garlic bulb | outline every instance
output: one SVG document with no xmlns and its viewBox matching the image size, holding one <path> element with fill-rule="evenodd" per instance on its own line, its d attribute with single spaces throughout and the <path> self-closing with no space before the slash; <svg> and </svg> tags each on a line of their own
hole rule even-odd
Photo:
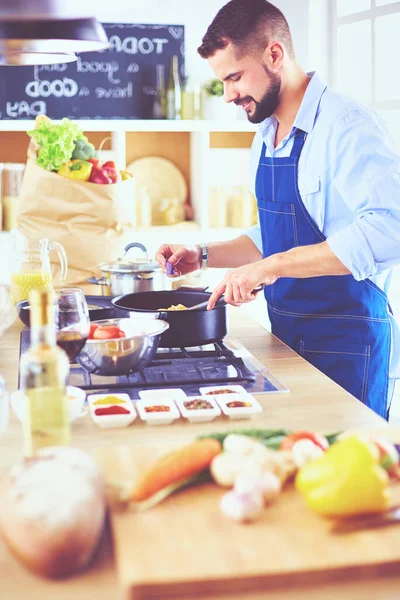
<svg viewBox="0 0 400 600">
<path fill-rule="evenodd" d="M 235 480 L 234 487 L 234 491 L 240 493 L 251 493 L 254 491 L 258 491 L 262 494 L 265 505 L 266 504 L 274 500 L 279 494 L 281 490 L 281 483 L 277 475 L 269 471 L 264 471 L 260 473 L 252 471 L 254 472 L 243 472 L 238 474 Z"/>
<path fill-rule="evenodd" d="M 239 493 L 235 491 L 228 492 L 222 496 L 220 503 L 220 509 L 225 516 L 239 522 L 247 522 L 255 520 L 259 517 L 263 509 L 264 502 L 261 494 L 259 491 L 255 490 L 256 491 Z"/>
</svg>

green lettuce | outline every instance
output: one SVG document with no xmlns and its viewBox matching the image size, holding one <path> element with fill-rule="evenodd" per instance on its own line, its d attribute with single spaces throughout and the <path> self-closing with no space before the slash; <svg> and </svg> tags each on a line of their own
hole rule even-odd
<svg viewBox="0 0 400 600">
<path fill-rule="evenodd" d="M 34 130 L 26 132 L 35 141 L 38 146 L 37 163 L 40 167 L 50 171 L 58 170 L 64 163 L 71 159 L 73 153 L 75 148 L 75 141 L 80 140 L 88 142 L 87 138 L 83 133 L 78 124 L 67 118 L 63 118 L 61 122 L 57 124 L 49 120 L 42 120 Z"/>
</svg>

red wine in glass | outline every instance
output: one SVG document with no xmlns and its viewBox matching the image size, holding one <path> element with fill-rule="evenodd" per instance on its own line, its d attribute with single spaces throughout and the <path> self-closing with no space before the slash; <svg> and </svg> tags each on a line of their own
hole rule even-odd
<svg viewBox="0 0 400 600">
<path fill-rule="evenodd" d="M 80 332 L 76 331 L 64 331 L 66 330 L 57 332 L 57 345 L 63 349 L 67 354 L 70 360 L 73 360 L 79 353 L 83 348 L 87 340 L 87 336 L 83 336 Z"/>
</svg>

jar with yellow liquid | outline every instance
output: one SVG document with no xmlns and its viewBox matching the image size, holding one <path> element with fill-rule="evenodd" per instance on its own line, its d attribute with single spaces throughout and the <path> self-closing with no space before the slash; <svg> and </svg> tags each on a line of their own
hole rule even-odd
<svg viewBox="0 0 400 600">
<path fill-rule="evenodd" d="M 46 238 L 38 240 L 29 240 L 21 236 L 18 241 L 16 252 L 16 264 L 15 269 L 11 276 L 11 284 L 10 289 L 12 302 L 15 304 L 20 301 L 28 299 L 31 291 L 36 290 L 48 291 L 53 292 L 53 283 L 49 252 L 54 249 L 58 254 L 61 267 L 60 279 L 65 280 L 67 275 L 68 265 L 67 257 L 64 249 L 62 245 L 56 242 L 50 241 Z"/>
</svg>

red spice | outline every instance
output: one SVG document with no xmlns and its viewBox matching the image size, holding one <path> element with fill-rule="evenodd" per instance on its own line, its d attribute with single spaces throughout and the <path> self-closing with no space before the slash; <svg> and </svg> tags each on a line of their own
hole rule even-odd
<svg viewBox="0 0 400 600">
<path fill-rule="evenodd" d="M 130 414 L 130 411 L 123 407 L 124 406 L 112 405 L 114 406 L 104 407 L 98 408 L 94 411 L 96 416 L 114 415 L 125 414 Z"/>
</svg>

